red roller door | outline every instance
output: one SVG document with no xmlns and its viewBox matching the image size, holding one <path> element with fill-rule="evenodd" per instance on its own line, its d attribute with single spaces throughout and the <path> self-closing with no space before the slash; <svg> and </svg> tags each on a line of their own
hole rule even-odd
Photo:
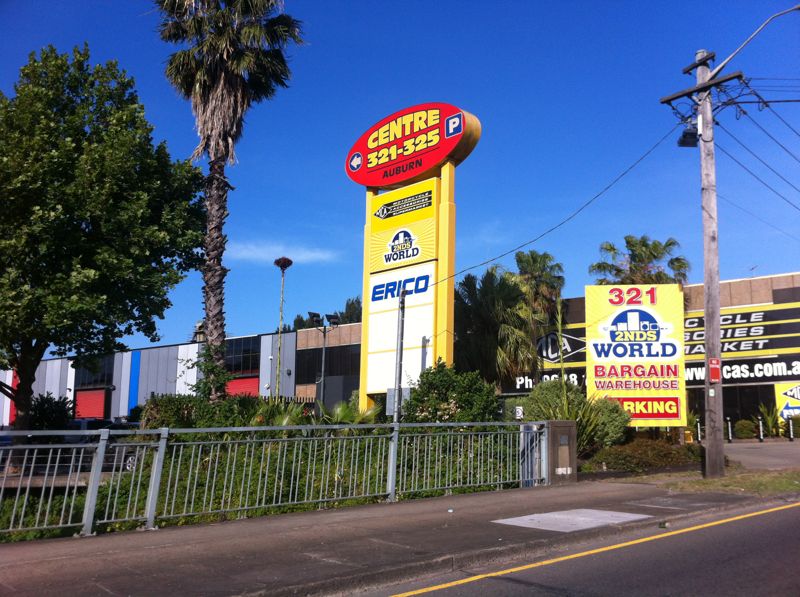
<svg viewBox="0 0 800 597">
<path fill-rule="evenodd" d="M 80 390 L 75 392 L 75 419 L 92 418 L 105 418 L 105 412 L 106 392 L 103 388 L 98 390 Z"/>
<path fill-rule="evenodd" d="M 259 396 L 259 377 L 249 377 L 247 378 L 239 378 L 231 380 L 227 383 L 226 390 L 229 395 L 244 395 Z"/>
</svg>

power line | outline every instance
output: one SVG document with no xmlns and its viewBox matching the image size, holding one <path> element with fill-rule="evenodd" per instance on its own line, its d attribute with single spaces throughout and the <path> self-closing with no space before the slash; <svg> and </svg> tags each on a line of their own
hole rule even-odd
<svg viewBox="0 0 800 597">
<path fill-rule="evenodd" d="M 747 111 L 742 110 L 742 113 L 758 128 L 766 135 L 782 148 L 788 154 L 800 164 L 800 158 L 784 145 L 765 129 L 754 119 L 750 115 Z"/>
<path fill-rule="evenodd" d="M 778 227 L 757 215 L 757 214 L 747 209 L 718 193 L 717 196 L 724 201 L 729 204 L 745 213 L 766 225 L 796 241 L 800 242 L 800 237 L 794 235 Z"/>
<path fill-rule="evenodd" d="M 782 122 L 792 131 L 800 138 L 800 131 L 797 130 L 789 123 L 777 112 L 771 107 L 769 103 L 765 102 L 766 107 Z"/>
<path fill-rule="evenodd" d="M 771 186 L 726 150 L 717 141 L 716 146 L 718 148 L 743 169 L 760 182 L 766 187 L 796 210 L 800 211 L 800 207 Z"/>
<path fill-rule="evenodd" d="M 760 100 L 762 101 L 764 106 L 777 118 L 786 126 L 800 138 L 800 132 L 797 130 L 788 122 L 777 112 L 771 107 L 769 102 L 768 102 L 754 89 L 746 82 L 744 83 L 750 91 Z"/>
<path fill-rule="evenodd" d="M 777 176 L 796 191 L 800 194 L 800 189 L 790 181 L 763 159 L 760 157 L 739 139 L 732 133 L 724 127 L 721 123 L 717 122 L 717 126 L 727 134 L 743 148 L 765 166 Z"/>
<path fill-rule="evenodd" d="M 754 104 L 762 105 L 765 103 L 771 104 L 776 103 L 800 103 L 800 99 L 781 99 L 777 100 L 755 100 L 751 101 L 731 100 L 727 100 L 722 104 L 727 105 Z"/>
<path fill-rule="evenodd" d="M 613 179 L 601 190 L 581 205 L 566 217 L 534 238 L 523 243 L 505 252 L 481 262 L 460 270 L 452 275 L 438 280 L 434 285 L 455 277 L 473 269 L 490 264 L 519 250 L 538 241 L 566 224 L 573 219 L 609 190 L 628 174 L 645 159 L 673 133 L 682 123 L 679 122 L 675 125 L 662 137 L 653 145 L 618 175 Z"/>
</svg>

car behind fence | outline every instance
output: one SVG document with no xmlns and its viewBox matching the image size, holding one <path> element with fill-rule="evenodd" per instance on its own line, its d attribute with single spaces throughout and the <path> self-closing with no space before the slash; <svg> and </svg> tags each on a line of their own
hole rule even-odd
<svg viewBox="0 0 800 597">
<path fill-rule="evenodd" d="M 155 528 L 159 522 L 205 520 L 219 515 L 252 516 L 296 509 L 309 505 L 403 499 L 453 492 L 539 486 L 551 483 L 555 474 L 572 474 L 553 460 L 563 453 L 565 428 L 574 440 L 574 423 L 544 422 L 540 423 L 509 423 L 342 425 L 192 429 L 0 432 L 5 443 L 0 446 L 0 533 L 74 528 L 84 536 L 113 526 Z"/>
</svg>

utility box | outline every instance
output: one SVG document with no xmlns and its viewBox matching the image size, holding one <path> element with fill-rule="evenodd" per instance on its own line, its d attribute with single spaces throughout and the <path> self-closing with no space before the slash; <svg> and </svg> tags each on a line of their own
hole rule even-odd
<svg viewBox="0 0 800 597">
<path fill-rule="evenodd" d="M 547 464 L 549 481 L 551 485 L 557 485 L 577 482 L 577 454 L 576 421 L 547 421 Z"/>
</svg>

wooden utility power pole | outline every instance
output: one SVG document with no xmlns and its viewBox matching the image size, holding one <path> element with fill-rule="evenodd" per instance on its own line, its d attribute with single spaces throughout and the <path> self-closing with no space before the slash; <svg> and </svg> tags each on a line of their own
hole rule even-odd
<svg viewBox="0 0 800 597">
<path fill-rule="evenodd" d="M 701 175 L 701 204 L 704 240 L 704 302 L 706 375 L 705 382 L 705 413 L 706 435 L 703 445 L 705 453 L 704 474 L 707 478 L 724 476 L 724 435 L 723 400 L 721 379 L 715 383 L 710 382 L 709 359 L 721 358 L 719 262 L 714 124 L 712 89 L 719 85 L 744 76 L 739 72 L 720 77 L 713 76 L 720 70 L 710 71 L 709 64 L 716 55 L 700 49 L 696 54 L 694 62 L 683 70 L 684 74 L 696 72 L 696 85 L 692 87 L 662 99 L 660 103 L 669 104 L 680 98 L 691 97 L 695 103 L 697 118 L 697 133 L 700 149 Z"/>
<path fill-rule="evenodd" d="M 710 381 L 709 358 L 721 358 L 719 264 L 716 175 L 714 135 L 714 120 L 712 100 L 712 87 L 698 94 L 698 125 L 701 169 L 702 215 L 704 243 L 704 300 L 706 376 L 705 381 L 705 421 L 706 431 L 704 476 L 709 477 L 724 477 L 723 400 L 721 378 L 716 384 Z M 709 82 L 709 53 L 700 49 L 696 54 L 696 81 L 698 88 Z"/>
<path fill-rule="evenodd" d="M 661 99 L 661 103 L 669 105 L 681 98 L 690 97 L 694 99 L 698 117 L 697 130 L 700 148 L 703 229 L 704 235 L 704 298 L 706 377 L 705 382 L 705 413 L 706 428 L 704 476 L 708 477 L 724 476 L 723 403 L 721 377 L 717 383 L 710 383 L 710 373 L 709 358 L 721 358 L 719 271 L 716 176 L 714 137 L 714 120 L 712 94 L 713 88 L 735 79 L 743 79 L 744 75 L 740 71 L 724 76 L 718 76 L 726 65 L 774 19 L 800 10 L 800 3 L 767 18 L 732 54 L 710 71 L 708 63 L 714 59 L 714 54 L 701 49 L 697 52 L 694 63 L 683 69 L 684 75 L 696 70 L 696 85 Z M 683 146 L 694 146 L 694 143 L 678 143 Z"/>
</svg>

